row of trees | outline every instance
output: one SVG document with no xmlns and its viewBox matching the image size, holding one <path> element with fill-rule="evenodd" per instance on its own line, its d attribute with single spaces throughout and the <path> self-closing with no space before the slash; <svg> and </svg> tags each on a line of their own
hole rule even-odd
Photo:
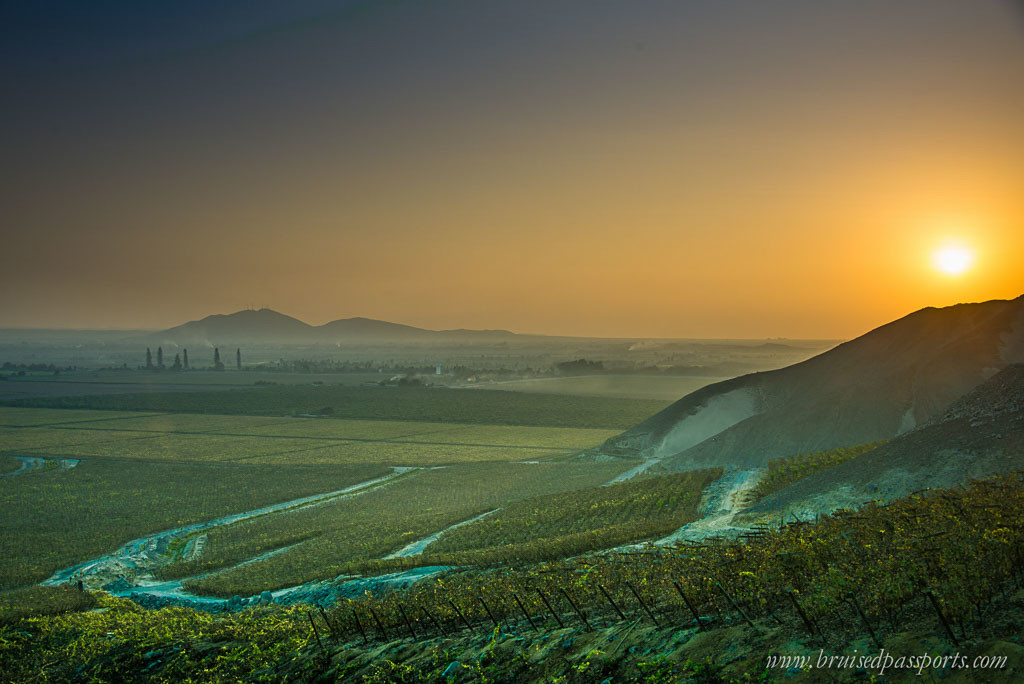
<svg viewBox="0 0 1024 684">
<path fill-rule="evenodd" d="M 166 369 L 162 347 L 157 347 L 156 360 L 155 365 L 151 349 L 147 347 L 146 352 L 146 360 L 145 369 L 154 371 Z M 170 369 L 174 371 L 189 370 L 190 368 L 189 358 L 187 349 L 183 349 L 181 354 L 176 353 Z M 225 368 L 225 364 L 221 361 L 219 348 L 214 347 L 213 370 L 223 371 Z M 242 369 L 240 348 L 236 350 L 236 365 L 238 370 Z"/>
</svg>

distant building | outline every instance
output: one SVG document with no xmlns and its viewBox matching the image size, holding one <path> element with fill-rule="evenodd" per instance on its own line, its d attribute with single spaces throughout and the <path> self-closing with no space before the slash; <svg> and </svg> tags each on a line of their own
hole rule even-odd
<svg viewBox="0 0 1024 684">
<path fill-rule="evenodd" d="M 442 365 L 441 363 L 437 363 L 436 365 L 435 363 L 435 375 L 439 376 L 441 375 L 441 371 Z"/>
</svg>

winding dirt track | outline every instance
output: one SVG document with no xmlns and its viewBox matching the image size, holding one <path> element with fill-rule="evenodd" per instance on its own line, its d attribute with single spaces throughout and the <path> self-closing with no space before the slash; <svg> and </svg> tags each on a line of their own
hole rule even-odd
<svg viewBox="0 0 1024 684">
<path fill-rule="evenodd" d="M 334 491 L 310 496 L 175 529 L 131 541 L 111 554 L 58 571 L 41 584 L 47 586 L 80 582 L 88 589 L 97 590 L 118 580 L 119 588 L 107 588 L 116 595 L 147 594 L 167 596 L 188 597 L 195 600 L 202 600 L 181 590 L 181 585 L 187 578 L 170 582 L 158 582 L 153 575 L 154 571 L 173 562 L 177 558 L 169 549 L 171 542 L 192 537 L 201 532 L 263 515 L 296 510 L 362 494 L 388 484 L 397 478 L 418 469 L 397 466 L 391 474 Z M 279 549 L 242 563 L 252 562 L 283 551 Z"/>
</svg>

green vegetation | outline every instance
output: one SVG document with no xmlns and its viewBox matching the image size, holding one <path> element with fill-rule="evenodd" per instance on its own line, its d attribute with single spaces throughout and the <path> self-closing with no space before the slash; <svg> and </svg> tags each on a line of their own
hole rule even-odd
<svg viewBox="0 0 1024 684">
<path fill-rule="evenodd" d="M 0 456 L 0 475 L 13 472 L 19 470 L 22 464 L 19 460 L 10 456 Z"/>
<path fill-rule="evenodd" d="M 99 413 L 88 410 L 74 410 L 23 408 L 4 406 L 0 408 L 0 426 L 14 427 L 27 426 L 63 425 L 71 423 L 84 423 L 99 420 L 113 420 L 121 418 L 138 418 L 141 414 L 137 412 L 107 412 Z"/>
<path fill-rule="evenodd" d="M 885 505 L 871 504 L 857 512 L 841 511 L 814 524 L 792 524 L 779 529 L 765 529 L 763 535 L 749 541 L 736 540 L 637 554 L 592 556 L 500 572 L 461 571 L 436 581 L 421 582 L 407 591 L 360 598 L 338 607 L 333 616 L 349 635 L 357 633 L 352 609 L 366 615 L 371 608 L 386 626 L 397 630 L 403 625 L 397 604 L 426 606 L 438 619 L 453 627 L 460 621 L 448 601 L 455 598 L 465 617 L 477 622 L 489 619 L 477 597 L 482 595 L 497 618 L 517 621 L 522 617 L 512 595 L 517 594 L 534 616 L 547 612 L 537 589 L 557 598 L 560 587 L 571 592 L 578 606 L 592 613 L 606 614 L 612 610 L 600 589 L 603 585 L 621 607 L 638 605 L 625 583 L 630 582 L 651 606 L 685 625 L 692 622 L 672 581 L 676 581 L 702 616 L 734 615 L 736 611 L 720 587 L 753 618 L 787 615 L 799 626 L 788 591 L 793 590 L 806 614 L 822 631 L 841 636 L 861 632 L 863 624 L 849 598 L 850 591 L 877 630 L 900 631 L 902 623 L 922 611 L 934 611 L 924 592 L 933 591 L 947 618 L 965 628 L 1007 583 L 1024 570 L 1024 474 L 1018 473 L 953 490 L 930 491 Z M 556 598 L 559 610 L 569 615 L 572 608 Z"/>
<path fill-rule="evenodd" d="M 467 423 L 477 424 L 626 429 L 665 407 L 668 401 L 569 396 L 429 387 L 354 387 L 338 385 L 305 386 L 263 386 L 220 391 L 103 395 L 68 397 L 40 397 L 9 402 L 13 406 L 51 408 L 257 415 L 287 415 L 320 414 L 324 408 L 330 408 L 334 418 Z"/>
<path fill-rule="evenodd" d="M 635 479 L 613 485 L 533 497 L 510 505 L 480 521 L 447 532 L 420 556 L 365 562 L 353 567 L 363 575 L 427 565 L 491 565 L 555 559 L 664 536 L 696 519 L 702 491 L 722 474 L 721 468 L 709 470 Z"/>
<path fill-rule="evenodd" d="M 100 612 L 76 612 L 45 618 L 32 618 L 31 625 L 37 639 L 25 640 L 26 632 L 14 632 L 0 640 L 0 668 L 8 681 L 56 682 L 79 681 L 126 681 L 124 676 L 131 675 L 131 682 L 146 678 L 144 672 L 156 662 L 160 665 L 160 681 L 233 682 L 244 676 L 272 680 L 278 679 L 262 670 L 272 665 L 279 667 L 296 658 L 297 652 L 308 644 L 312 636 L 302 608 L 259 613 L 249 612 L 226 619 L 184 608 L 170 608 L 150 612 L 129 602 L 100 594 L 98 600 Z M 52 659 L 55 654 L 63 654 L 57 661 Z M 210 649 L 209 642 L 219 643 Z"/>
<path fill-rule="evenodd" d="M 752 491 L 752 500 L 757 501 L 786 487 L 795 482 L 812 474 L 829 468 L 867 452 L 881 445 L 884 441 L 870 443 L 823 451 L 795 455 L 769 461 L 767 468 L 768 472 Z"/>
<path fill-rule="evenodd" d="M 343 487 L 383 475 L 389 469 L 380 465 L 319 466 L 274 466 L 168 463 L 87 459 L 71 470 L 56 469 L 2 478 L 3 495 L 0 499 L 0 590 L 43 581 L 55 571 L 108 552 L 140 536 Z"/>
<path fill-rule="evenodd" d="M 324 465 L 378 463 L 393 465 L 432 465 L 484 461 L 557 460 L 594 445 L 616 434 L 613 430 L 596 429 L 388 421 L 176 414 L 134 416 L 128 413 L 105 421 L 103 411 L 73 411 L 0 408 L 0 433 L 0 456 L 5 452 L 48 457 L 137 459 L 142 460 L 208 462 L 242 461 L 257 464 L 313 464 Z M 36 410 L 44 415 L 33 418 L 23 412 Z"/>
<path fill-rule="evenodd" d="M 0 407 L 0 456 L 10 472 L 21 466 L 11 455 L 38 456 L 55 465 L 60 458 L 82 459 L 76 469 L 28 473 L 6 478 L 0 529 L 0 587 L 13 587 L 44 579 L 56 570 L 111 551 L 133 538 L 335 489 L 383 475 L 390 467 L 493 463 L 493 468 L 456 467 L 408 476 L 425 484 L 392 483 L 373 496 L 325 504 L 311 511 L 284 513 L 237 528 L 258 531 L 236 544 L 230 528 L 212 533 L 201 569 L 221 568 L 297 542 L 305 543 L 281 556 L 294 564 L 275 586 L 338 574 L 342 565 L 383 555 L 415 539 L 519 498 L 598 485 L 620 473 L 623 464 L 554 464 L 614 434 L 606 429 L 466 424 L 405 421 L 321 419 L 224 415 L 160 414 Z M 280 568 L 271 559 L 238 572 L 244 586 L 274 584 L 265 577 Z M 234 574 L 209 578 L 210 585 L 227 586 Z M 421 402 L 434 395 L 419 394 Z"/>
<path fill-rule="evenodd" d="M 221 596 L 248 595 L 343 574 L 353 562 L 382 557 L 451 525 L 527 497 L 590 487 L 609 480 L 624 470 L 623 464 L 567 463 L 538 464 L 484 463 L 453 466 L 410 473 L 366 495 L 359 495 L 292 512 L 258 518 L 210 531 L 202 557 L 163 568 L 159 575 L 166 579 L 186 577 L 231 565 L 292 544 L 296 546 L 263 561 L 234 568 L 186 582 L 185 586 L 195 592 Z"/>
<path fill-rule="evenodd" d="M 659 375 L 609 375 L 533 378 L 500 382 L 494 385 L 482 385 L 479 389 L 559 394 L 659 400 L 670 402 L 710 384 L 728 379 L 727 377 Z"/>
<path fill-rule="evenodd" d="M 873 639 L 894 656 L 921 654 L 1008 655 L 1006 668 L 957 673 L 928 667 L 925 679 L 961 674 L 971 681 L 1015 681 L 1022 665 L 1020 610 L 1024 596 L 1018 585 L 1024 570 L 1024 477 L 1019 473 L 945 491 L 929 491 L 898 501 L 766 531 L 756 538 L 628 554 L 610 554 L 504 570 L 458 570 L 399 591 L 347 600 L 327 611 L 327 620 L 306 608 L 257 608 L 220 616 L 175 607 L 152 612 L 104 594 L 76 596 L 72 590 L 37 598 L 51 615 L 23 617 L 9 607 L 29 597 L 4 595 L 0 604 L 0 670 L 12 682 L 119 681 L 150 678 L 159 681 L 298 681 L 445 682 L 454 671 L 456 681 L 752 681 L 791 681 L 793 672 L 765 670 L 765 655 L 879 653 Z M 829 681 L 862 681 L 878 673 L 839 668 L 830 673 Z M 893 681 L 920 681 L 916 669 L 886 672 Z M 700 617 L 701 633 L 673 582 L 677 583 Z M 585 631 L 567 596 L 584 613 L 593 631 Z M 931 591 L 953 635 L 947 634 L 927 592 Z M 661 625 L 656 628 L 635 597 L 639 595 Z M 354 616 L 360 616 L 369 641 L 365 646 Z M 537 629 L 526 622 L 516 600 L 523 603 Z M 566 626 L 555 625 L 544 599 Z M 601 588 L 612 597 L 625 622 L 616 613 Z M 488 609 L 502 626 L 492 630 Z M 95 599 L 101 612 L 84 610 Z M 791 595 L 809 620 L 803 622 Z"/>
<path fill-rule="evenodd" d="M 0 625 L 15 622 L 22 618 L 44 615 L 53 615 L 88 610 L 96 606 L 99 595 L 79 590 L 69 585 L 55 586 L 34 586 L 0 592 Z"/>
</svg>

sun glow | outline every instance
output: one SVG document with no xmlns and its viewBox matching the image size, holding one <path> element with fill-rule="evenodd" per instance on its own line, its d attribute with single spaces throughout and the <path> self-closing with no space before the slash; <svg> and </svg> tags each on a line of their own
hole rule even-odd
<svg viewBox="0 0 1024 684">
<path fill-rule="evenodd" d="M 933 262 L 936 269 L 948 275 L 960 275 L 969 269 L 974 260 L 974 252 L 970 249 L 962 245 L 949 245 L 941 248 L 936 251 L 933 256 Z"/>
</svg>

